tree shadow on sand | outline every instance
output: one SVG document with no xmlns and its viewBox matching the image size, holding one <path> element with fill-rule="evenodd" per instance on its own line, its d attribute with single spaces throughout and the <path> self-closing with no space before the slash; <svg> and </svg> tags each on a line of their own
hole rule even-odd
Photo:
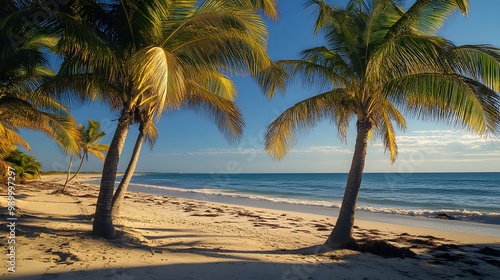
<svg viewBox="0 0 500 280">
<path fill-rule="evenodd" d="M 500 266 L 500 249 L 497 244 L 467 245 L 456 245 L 435 239 L 431 236 L 414 236 L 402 234 L 392 241 L 404 247 L 419 251 L 417 255 L 411 258 L 388 256 L 357 252 L 352 250 L 332 250 L 323 245 L 318 245 L 295 249 L 251 250 L 224 248 L 205 244 L 207 235 L 193 233 L 187 230 L 165 228 L 160 230 L 166 233 L 164 237 L 172 241 L 159 245 L 139 232 L 158 229 L 148 227 L 134 228 L 118 227 L 119 237 L 113 241 L 93 237 L 90 233 L 80 229 L 52 228 L 45 226 L 46 222 L 52 221 L 91 225 L 91 220 L 85 216 L 51 216 L 21 215 L 24 224 L 19 227 L 19 235 L 28 238 L 37 238 L 41 233 L 52 234 L 55 238 L 64 237 L 69 238 L 78 236 L 75 242 L 83 241 L 98 242 L 109 248 L 124 248 L 143 251 L 152 254 L 160 254 L 165 257 L 165 264 L 151 266 L 138 262 L 136 266 L 81 270 L 75 270 L 74 263 L 82 262 L 77 251 L 66 251 L 58 247 L 53 249 L 48 248 L 45 252 L 53 255 L 59 271 L 68 271 L 51 274 L 51 270 L 42 275 L 31 275 L 20 272 L 7 275 L 7 279 L 21 280 L 40 279 L 104 279 L 117 280 L 160 279 L 299 279 L 333 279 L 346 277 L 352 279 L 373 278 L 377 279 L 396 278 L 400 279 L 421 278 L 449 278 L 451 268 L 456 278 L 495 279 L 493 271 L 497 271 Z M 167 257 L 171 255 L 183 254 L 207 257 L 209 261 L 201 263 L 170 263 Z M 387 253 L 386 243 L 363 241 L 378 250 Z M 356 250 L 364 252 L 362 242 L 358 242 Z M 182 237 L 189 237 L 188 241 L 178 241 Z M 95 259 L 102 258 L 100 254 L 96 252 Z"/>
<path fill-rule="evenodd" d="M 212 255 L 223 254 L 226 260 L 191 264 L 179 263 L 170 263 L 166 261 L 163 265 L 121 267 L 71 271 L 59 273 L 47 273 L 40 275 L 18 274 L 11 274 L 8 279 L 19 280 L 71 279 L 75 280 L 86 279 L 132 280 L 147 279 L 238 279 L 286 279 L 290 280 L 307 279 L 341 279 L 345 278 L 354 279 L 443 279 L 443 277 L 450 277 L 450 269 L 455 269 L 454 279 L 495 279 L 495 275 L 489 274 L 469 266 L 460 267 L 453 263 L 443 264 L 437 264 L 426 261 L 418 261 L 414 259 L 407 259 L 396 264 L 389 262 L 381 262 L 374 258 L 364 254 L 348 256 L 341 260 L 330 258 L 326 258 L 314 263 L 301 262 L 299 257 L 297 262 L 267 261 L 255 261 L 236 258 L 227 261 L 227 254 L 230 250 L 198 250 L 191 250 L 190 253 L 214 256 Z M 300 249 L 295 252 L 317 250 L 316 246 Z M 296 251 L 276 251 L 275 254 L 292 254 Z M 266 254 L 274 252 L 262 251 Z"/>
<path fill-rule="evenodd" d="M 29 214 L 19 213 L 19 225 L 17 234 L 28 239 L 36 239 L 42 234 L 50 234 L 53 241 L 60 241 L 62 237 L 75 242 L 99 242 L 106 248 L 123 248 L 142 251 L 153 255 L 158 254 L 165 257 L 164 264 L 150 266 L 138 261 L 135 266 L 83 270 L 72 265 L 83 261 L 78 250 L 65 248 L 63 244 L 44 248 L 46 254 L 52 254 L 59 273 L 51 273 L 51 268 L 44 275 L 34 275 L 17 273 L 9 274 L 6 279 L 73 279 L 101 279 L 120 280 L 143 279 L 299 279 L 333 279 L 340 278 L 363 279 L 384 279 L 388 278 L 401 279 L 419 278 L 426 279 L 450 278 L 450 273 L 459 278 L 495 279 L 495 273 L 500 267 L 500 251 L 499 244 L 457 245 L 448 240 L 429 236 L 415 236 L 403 233 L 391 239 L 379 240 L 385 238 L 378 232 L 367 232 L 359 238 L 350 250 L 333 250 L 323 245 L 317 245 L 294 249 L 249 250 L 232 248 L 228 246 L 220 247 L 212 243 L 206 243 L 207 239 L 218 237 L 223 238 L 229 236 L 221 234 L 206 234 L 180 229 L 142 227 L 132 228 L 117 226 L 118 238 L 114 240 L 107 240 L 93 237 L 86 229 L 90 229 L 92 224 L 92 215 L 76 215 L 72 216 L 58 215 Z M 176 255 L 183 254 L 206 257 L 208 261 L 201 263 L 170 263 L 168 255 Z M 415 256 L 399 255 L 401 249 L 412 251 Z M 66 226 L 58 228 L 49 227 L 50 222 L 57 222 Z M 149 230 L 164 233 L 160 236 L 148 235 Z M 92 258 L 100 259 L 106 254 L 97 252 Z M 5 220 L 5 215 L 0 215 L 0 219 Z"/>
</svg>

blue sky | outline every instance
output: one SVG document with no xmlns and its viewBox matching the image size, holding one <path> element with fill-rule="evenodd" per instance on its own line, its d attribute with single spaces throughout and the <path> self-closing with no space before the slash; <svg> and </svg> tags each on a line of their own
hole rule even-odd
<svg viewBox="0 0 500 280">
<path fill-rule="evenodd" d="M 136 171 L 203 173 L 293 172 L 348 172 L 353 152 L 355 133 L 353 124 L 349 132 L 347 143 L 342 143 L 338 138 L 335 127 L 326 122 L 319 124 L 309 133 L 300 137 L 294 149 L 281 161 L 272 161 L 263 150 L 263 133 L 266 127 L 282 110 L 315 93 L 296 85 L 288 87 L 285 95 L 278 95 L 270 101 L 265 98 L 251 78 L 234 78 L 239 94 L 237 103 L 241 108 L 246 121 L 245 132 L 240 143 L 231 146 L 226 142 L 213 123 L 189 111 L 180 111 L 165 115 L 157 125 L 159 129 L 159 139 L 152 149 L 145 145 Z M 469 172 L 487 171 L 500 172 L 500 140 L 480 137 L 453 129 L 440 123 L 428 123 L 409 119 L 407 132 L 398 132 L 399 157 L 395 164 L 391 164 L 379 139 L 373 139 L 368 149 L 366 172 Z M 295 59 L 301 50 L 323 44 L 322 38 L 313 36 L 312 28 L 314 20 L 313 9 L 303 9 L 303 0 L 280 0 L 280 22 L 268 24 L 270 34 L 268 52 L 273 59 Z M 470 0 L 470 14 L 464 18 L 459 12 L 451 16 L 439 34 L 458 44 L 489 44 L 500 47 L 500 0 Z M 44 170 L 67 170 L 68 159 L 53 142 L 41 133 L 23 130 L 22 135 L 30 144 L 33 149 L 29 152 L 38 158 Z M 72 112 L 79 123 L 86 123 L 89 118 L 100 121 L 107 135 L 101 142 L 109 144 L 116 125 L 116 114 L 102 104 L 72 104 Z M 130 131 L 119 168 L 123 172 L 128 161 L 137 134 L 135 125 Z M 102 171 L 102 162 L 91 158 L 84 166 L 84 171 Z"/>
</svg>

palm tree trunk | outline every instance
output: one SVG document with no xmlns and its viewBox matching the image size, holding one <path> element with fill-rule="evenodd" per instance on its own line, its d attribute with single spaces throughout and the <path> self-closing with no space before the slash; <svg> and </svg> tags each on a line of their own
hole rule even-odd
<svg viewBox="0 0 500 280">
<path fill-rule="evenodd" d="M 114 188 L 120 155 L 123 148 L 131 121 L 133 116 L 128 110 L 124 109 L 118 121 L 118 124 L 104 162 L 100 187 L 100 191 L 96 205 L 96 210 L 93 225 L 93 234 L 99 236 L 109 239 L 116 237 L 116 233 L 113 225 L 111 213 L 111 206 Z"/>
<path fill-rule="evenodd" d="M 85 157 L 83 156 L 81 160 L 78 168 L 74 175 L 72 177 L 68 179 L 67 180 L 62 190 L 63 194 L 67 184 L 77 176 L 81 171 L 84 161 Z M 69 171 L 68 174 L 69 176 Z"/>
<path fill-rule="evenodd" d="M 341 247 L 353 239 L 352 234 L 355 216 L 355 210 L 359 191 L 361 184 L 363 172 L 366 156 L 368 135 L 373 125 L 368 121 L 357 121 L 357 134 L 355 148 L 350 170 L 343 199 L 342 204 L 336 224 L 325 244 L 330 247 L 335 248 Z"/>
<path fill-rule="evenodd" d="M 120 211 L 120 207 L 123 202 L 126 191 L 136 168 L 139 158 L 144 138 L 144 131 L 142 123 L 139 128 L 139 132 L 134 148 L 133 153 L 130 160 L 125 173 L 113 197 L 112 204 L 112 216 L 117 217 Z"/>
<path fill-rule="evenodd" d="M 66 187 L 70 180 L 69 178 L 72 166 L 73 156 L 72 154 L 70 157 L 69 167 L 68 168 L 66 180 L 63 187 L 60 191 L 62 193 L 64 193 L 64 191 Z"/>
</svg>

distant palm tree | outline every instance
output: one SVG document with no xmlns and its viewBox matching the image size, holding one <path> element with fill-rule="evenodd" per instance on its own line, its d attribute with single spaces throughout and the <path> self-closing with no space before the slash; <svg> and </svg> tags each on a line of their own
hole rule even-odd
<svg viewBox="0 0 500 280">
<path fill-rule="evenodd" d="M 71 0 L 52 14 L 56 21 L 49 26 L 60 32 L 61 38 L 55 50 L 65 56 L 59 74 L 74 91 L 86 96 L 101 98 L 109 102 L 113 108 L 120 110 L 117 127 L 105 160 L 93 228 L 94 234 L 108 238 L 115 236 L 111 213 L 112 199 L 118 164 L 129 127 L 145 108 L 153 105 L 158 119 L 163 111 L 178 109 L 192 90 L 198 86 L 199 92 L 208 91 L 217 93 L 230 84 L 227 75 L 249 74 L 255 77 L 268 96 L 272 96 L 282 80 L 283 73 L 266 54 L 267 31 L 259 10 L 272 17 L 277 17 L 276 0 L 180 0 L 142 1 L 138 0 L 110 1 L 93 1 Z M 64 82 L 55 86 L 64 89 Z"/>
<path fill-rule="evenodd" d="M 356 121 L 357 134 L 352 162 L 338 219 L 334 228 L 325 245 L 332 247 L 341 246 L 353 240 L 352 231 L 356 204 L 361 183 L 367 149 L 367 141 L 373 134 L 381 138 L 386 149 L 389 153 L 391 162 L 395 162 L 398 151 L 394 126 L 404 130 L 406 123 L 403 113 L 425 120 L 440 120 L 482 135 L 499 132 L 500 49 L 485 45 L 471 45 L 457 46 L 436 34 L 448 15 L 458 7 L 465 14 L 468 10 L 468 1 L 429 0 L 418 0 L 406 11 L 398 4 L 402 1 L 376 0 L 350 0 L 345 8 L 330 5 L 321 0 L 313 0 L 308 3 L 317 7 L 318 17 L 315 26 L 315 33 L 323 32 L 328 45 L 302 51 L 300 60 L 288 60 L 279 62 L 294 78 L 301 79 L 306 86 L 319 88 L 320 93 L 296 104 L 283 112 L 268 128 L 265 139 L 266 150 L 274 159 L 282 159 L 295 142 L 295 135 L 306 131 L 322 120 L 328 120 L 337 126 L 339 135 L 345 142 L 349 124 L 352 120 Z"/>
<path fill-rule="evenodd" d="M 10 166 L 15 169 L 16 181 L 23 183 L 28 179 L 39 179 L 42 171 L 40 163 L 31 155 L 27 155 L 17 149 L 13 151 L 12 150 L 11 154 L 4 159 L 6 162 L 10 163 Z"/>
<path fill-rule="evenodd" d="M 81 139 L 81 151 L 78 155 L 81 159 L 77 170 L 74 175 L 70 179 L 70 174 L 72 165 L 73 155 L 70 156 L 70 161 L 67 174 L 66 180 L 63 187 L 60 192 L 63 193 L 68 183 L 76 177 L 80 172 L 82 168 L 84 161 L 88 159 L 89 154 L 94 156 L 103 161 L 105 157 L 104 152 L 108 151 L 109 145 L 105 144 L 101 144 L 97 143 L 105 136 L 105 132 L 100 130 L 100 122 L 89 119 L 87 128 L 83 125 L 79 125 L 78 130 L 80 131 Z"/>
</svg>

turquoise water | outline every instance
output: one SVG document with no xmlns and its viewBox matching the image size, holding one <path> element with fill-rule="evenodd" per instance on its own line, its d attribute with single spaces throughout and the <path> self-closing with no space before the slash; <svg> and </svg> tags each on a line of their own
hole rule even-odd
<svg viewBox="0 0 500 280">
<path fill-rule="evenodd" d="M 358 201 L 358 210 L 379 213 L 386 213 L 415 216 L 435 217 L 439 214 L 446 213 L 454 219 L 495 224 L 500 224 L 500 173 L 365 173 L 363 177 L 363 181 Z M 194 196 L 211 195 L 245 198 L 255 200 L 269 201 L 302 205 L 309 205 L 338 208 L 341 202 L 348 174 L 183 174 L 161 173 L 144 173 L 135 175 L 131 185 L 138 187 L 154 188 L 156 193 L 171 191 L 190 193 Z"/>
</svg>

